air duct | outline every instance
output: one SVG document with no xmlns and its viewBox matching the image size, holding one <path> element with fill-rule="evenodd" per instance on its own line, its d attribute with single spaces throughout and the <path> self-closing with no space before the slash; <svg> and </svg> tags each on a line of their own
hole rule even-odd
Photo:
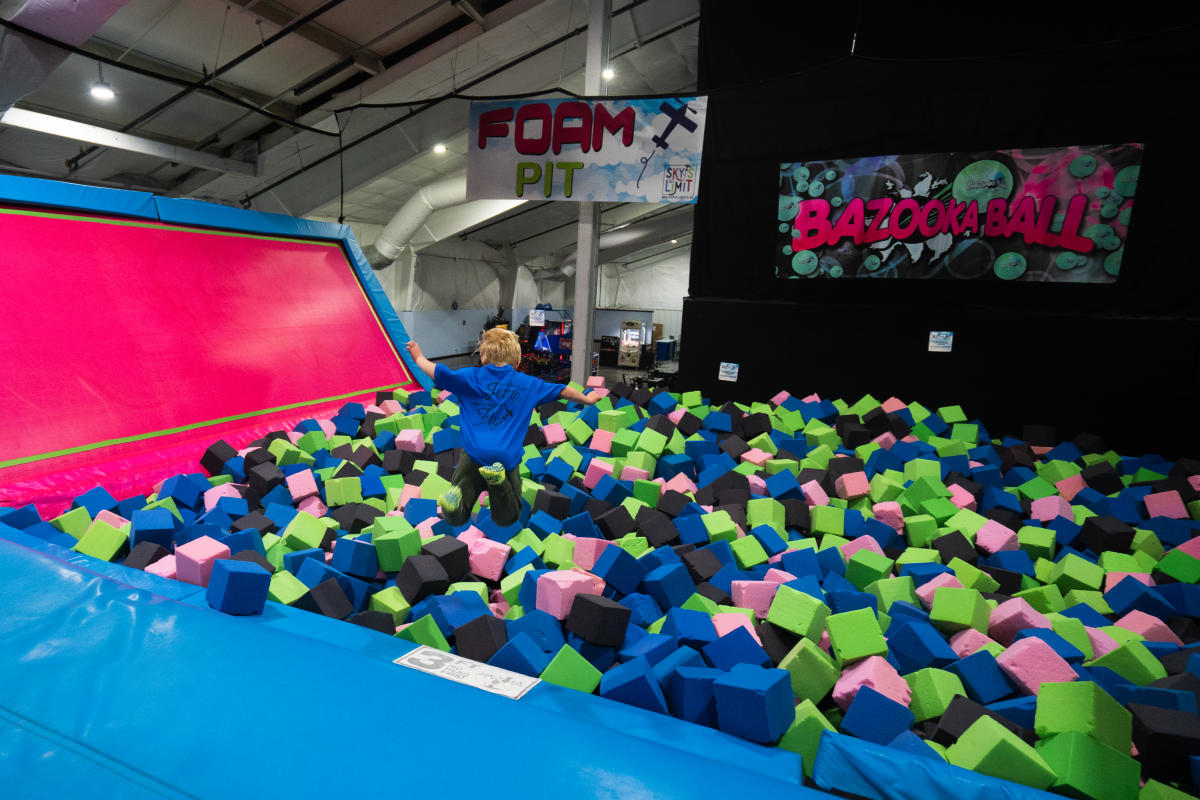
<svg viewBox="0 0 1200 800">
<path fill-rule="evenodd" d="M 465 172 L 424 186 L 410 197 L 387 224 L 374 243 L 365 253 L 373 268 L 381 269 L 392 263 L 409 244 L 416 233 L 435 210 L 466 202 L 467 179 Z"/>
<path fill-rule="evenodd" d="M 686 211 L 661 215 L 642 222 L 637 222 L 608 231 L 599 237 L 600 263 L 609 262 L 665 242 L 691 232 L 693 224 L 693 216 L 690 206 Z M 565 258 L 560 268 L 564 271 L 568 268 L 574 269 L 577 253 L 573 249 Z"/>
<path fill-rule="evenodd" d="M 117 11 L 130 0 L 27 0 L 7 19 L 15 24 L 75 47 L 82 45 Z M 68 51 L 4 29 L 0 34 L 0 73 L 5 77 L 0 83 L 0 114 L 5 111 L 21 98 L 38 88 L 49 74 L 55 70 L 69 55 Z"/>
</svg>

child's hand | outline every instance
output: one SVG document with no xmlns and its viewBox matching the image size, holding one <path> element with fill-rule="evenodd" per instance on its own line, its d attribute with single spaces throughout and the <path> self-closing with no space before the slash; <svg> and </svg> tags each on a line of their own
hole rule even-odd
<svg viewBox="0 0 1200 800">
<path fill-rule="evenodd" d="M 584 403 L 590 406 L 595 404 L 598 400 L 599 396 L 594 389 L 587 393 L 584 397 Z"/>
<path fill-rule="evenodd" d="M 423 355 L 421 348 L 415 340 L 409 340 L 406 344 L 406 348 L 411 358 L 415 361 L 421 359 Z"/>
</svg>

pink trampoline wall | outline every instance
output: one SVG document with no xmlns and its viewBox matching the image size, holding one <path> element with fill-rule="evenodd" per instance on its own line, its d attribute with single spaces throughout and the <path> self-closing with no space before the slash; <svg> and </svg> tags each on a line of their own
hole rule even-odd
<svg viewBox="0 0 1200 800">
<path fill-rule="evenodd" d="M 289 428 L 301 419 L 332 414 L 348 400 L 372 401 L 376 390 L 396 387 L 419 388 L 379 321 L 340 242 L 301 240 L 30 209 L 0 208 L 0 275 L 4 275 L 0 319 L 0 505 L 37 504 L 43 515 L 60 513 L 74 496 L 100 484 L 119 497 L 145 492 L 171 473 L 200 471 L 199 458 L 207 446 L 222 437 L 238 448 L 271 430 Z"/>
</svg>

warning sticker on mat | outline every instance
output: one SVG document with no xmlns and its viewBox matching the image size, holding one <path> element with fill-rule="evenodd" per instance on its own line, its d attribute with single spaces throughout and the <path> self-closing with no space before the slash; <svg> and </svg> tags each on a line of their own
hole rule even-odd
<svg viewBox="0 0 1200 800">
<path fill-rule="evenodd" d="M 425 645 L 421 646 L 394 660 L 394 663 L 513 699 L 519 699 L 541 680 L 484 664 Z"/>
</svg>

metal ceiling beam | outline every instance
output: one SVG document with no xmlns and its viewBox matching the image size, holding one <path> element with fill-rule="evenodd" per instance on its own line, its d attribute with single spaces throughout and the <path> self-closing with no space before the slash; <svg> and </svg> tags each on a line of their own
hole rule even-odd
<svg viewBox="0 0 1200 800">
<path fill-rule="evenodd" d="M 294 34 L 338 56 L 348 56 L 361 52 L 362 48 L 359 44 L 319 24 L 309 21 L 293 30 Z M 288 26 L 299 16 L 297 12 L 273 0 L 229 0 L 245 13 L 282 27 Z M 365 72 L 372 72 L 368 67 L 380 61 L 378 55 L 365 50 L 361 66 Z"/>
</svg>

